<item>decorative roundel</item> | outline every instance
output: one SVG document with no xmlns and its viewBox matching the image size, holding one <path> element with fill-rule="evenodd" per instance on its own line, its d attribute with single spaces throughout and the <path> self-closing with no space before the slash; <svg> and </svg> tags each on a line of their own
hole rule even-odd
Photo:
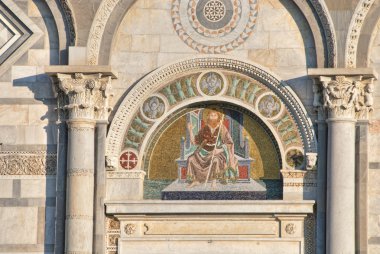
<svg viewBox="0 0 380 254">
<path fill-rule="evenodd" d="M 282 106 L 280 99 L 273 94 L 269 93 L 271 94 L 266 94 L 262 96 L 259 99 L 257 108 L 261 115 L 269 119 L 273 119 L 277 117 L 281 112 Z"/>
<path fill-rule="evenodd" d="M 298 169 L 299 168 L 304 164 L 304 159 L 305 161 L 304 154 L 299 149 L 293 148 L 291 149 L 289 149 L 286 153 L 286 162 L 288 166 Z"/>
<path fill-rule="evenodd" d="M 119 163 L 120 161 L 120 166 L 125 169 L 130 170 L 134 169 L 137 165 L 138 161 L 138 157 L 136 152 L 131 150 L 125 150 L 120 156 Z"/>
<path fill-rule="evenodd" d="M 257 0 L 173 0 L 172 5 L 172 13 L 171 11 L 173 25 L 179 37 L 189 46 L 202 53 L 224 53 L 232 50 L 242 44 L 251 34 L 256 23 L 257 13 Z"/>
<path fill-rule="evenodd" d="M 207 96 L 215 96 L 220 94 L 225 91 L 226 87 L 227 88 L 225 76 L 217 72 L 205 72 L 199 76 L 197 83 L 197 87 L 200 93 Z"/>
<path fill-rule="evenodd" d="M 154 121 L 160 118 L 164 114 L 167 107 L 166 106 L 165 99 L 160 95 L 157 94 L 152 96 L 145 100 L 143 104 L 142 103 L 141 112 L 142 114 L 147 120 Z"/>
</svg>

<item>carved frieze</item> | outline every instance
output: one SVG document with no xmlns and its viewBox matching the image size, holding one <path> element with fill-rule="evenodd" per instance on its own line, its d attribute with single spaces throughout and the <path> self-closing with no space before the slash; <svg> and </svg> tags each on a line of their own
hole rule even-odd
<svg viewBox="0 0 380 254">
<path fill-rule="evenodd" d="M 120 227 L 120 221 L 115 218 L 116 217 L 107 216 L 106 219 L 106 253 L 108 254 L 112 254 L 117 253 L 117 250 L 118 240 L 120 237 L 121 232 Z"/>
<path fill-rule="evenodd" d="M 32 152 L 28 153 L 24 152 L 7 152 L 5 151 L 0 153 L 0 175 L 56 175 L 56 168 L 57 158 L 56 154 L 43 152 Z"/>
<path fill-rule="evenodd" d="M 82 73 L 75 73 L 73 74 L 57 74 L 58 81 L 55 86 L 57 92 L 58 102 L 58 110 L 60 113 L 61 118 L 73 120 L 74 119 L 107 120 L 108 114 L 112 109 L 109 105 L 109 100 L 113 95 L 111 91 L 111 76 L 103 77 L 101 73 L 86 75 Z M 68 114 L 64 114 L 65 110 Z"/>
</svg>

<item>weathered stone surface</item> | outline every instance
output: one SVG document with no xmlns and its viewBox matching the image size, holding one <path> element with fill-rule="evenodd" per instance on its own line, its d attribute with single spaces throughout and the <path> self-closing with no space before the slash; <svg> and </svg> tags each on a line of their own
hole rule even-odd
<svg viewBox="0 0 380 254">
<path fill-rule="evenodd" d="M 2 230 L 7 233 L 0 234 L 0 244 L 37 244 L 37 231 L 38 207 L 0 207 L 0 223 Z"/>
</svg>

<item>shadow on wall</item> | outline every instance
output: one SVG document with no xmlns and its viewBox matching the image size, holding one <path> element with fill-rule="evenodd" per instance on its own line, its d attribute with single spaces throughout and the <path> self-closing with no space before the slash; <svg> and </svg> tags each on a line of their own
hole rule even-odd
<svg viewBox="0 0 380 254">
<path fill-rule="evenodd" d="M 52 84 L 50 79 L 43 71 L 43 64 L 57 65 L 60 64 L 60 59 L 67 59 L 67 49 L 59 51 L 59 38 L 57 28 L 52 14 L 49 7 L 45 1 L 33 0 L 34 7 L 29 6 L 25 8 L 39 13 L 42 17 L 31 18 L 46 34 L 39 39 L 33 46 L 34 54 L 26 53 L 16 64 L 12 69 L 13 83 L 14 87 L 24 87 L 30 90 L 33 94 L 33 98 L 27 97 L 15 99 L 9 99 L 9 104 L 22 104 L 28 107 L 28 117 L 30 118 L 27 124 L 28 131 L 24 131 L 25 135 L 31 136 L 27 145 L 16 149 L 33 153 L 46 152 L 45 161 L 41 162 L 46 168 L 56 166 L 55 174 L 50 174 L 43 176 L 36 176 L 42 186 L 32 185 L 28 188 L 44 188 L 44 196 L 45 204 L 38 208 L 37 244 L 42 245 L 44 253 L 64 253 L 65 197 L 66 175 L 66 142 L 67 138 L 66 123 L 57 123 L 57 113 L 55 109 L 57 106 L 57 102 L 53 92 Z M 43 128 L 46 135 L 39 134 Z"/>
</svg>

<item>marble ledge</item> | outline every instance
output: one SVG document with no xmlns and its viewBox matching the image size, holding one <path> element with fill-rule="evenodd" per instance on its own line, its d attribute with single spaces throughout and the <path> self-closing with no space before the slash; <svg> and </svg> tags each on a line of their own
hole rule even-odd
<svg viewBox="0 0 380 254">
<path fill-rule="evenodd" d="M 306 214 L 313 213 L 313 207 L 316 201 L 308 200 L 299 201 L 277 200 L 266 200 L 248 201 L 238 200 L 209 201 L 204 200 L 172 201 L 150 200 L 144 200 L 142 201 L 121 201 L 105 202 L 106 209 L 106 213 L 111 215 L 124 214 L 205 214 L 280 214 L 284 213 L 289 214 Z"/>
<path fill-rule="evenodd" d="M 378 74 L 375 69 L 371 68 L 310 68 L 306 71 L 309 77 L 317 78 L 321 76 L 363 76 L 363 79 L 372 78 L 378 79 Z"/>
<path fill-rule="evenodd" d="M 113 70 L 112 66 L 107 65 L 101 66 L 103 65 L 92 65 L 94 66 L 88 65 L 55 65 L 51 66 L 45 66 L 44 69 L 45 73 L 50 76 L 56 76 L 57 73 L 68 74 L 80 73 L 87 74 L 94 74 L 101 73 L 105 76 L 111 76 L 112 79 L 116 79 L 118 77 L 118 73 Z"/>
</svg>

